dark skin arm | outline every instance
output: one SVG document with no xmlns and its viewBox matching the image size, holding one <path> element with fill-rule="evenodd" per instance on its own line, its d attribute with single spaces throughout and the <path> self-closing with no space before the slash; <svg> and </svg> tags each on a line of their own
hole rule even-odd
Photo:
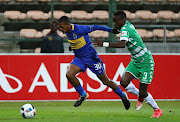
<svg viewBox="0 0 180 122">
<path fill-rule="evenodd" d="M 121 41 L 114 43 L 109 43 L 109 47 L 114 48 L 125 48 L 126 42 L 125 40 L 121 40 Z M 95 46 L 98 46 L 103 47 L 103 41 L 100 39 L 99 39 L 93 42 L 94 47 Z"/>
<path fill-rule="evenodd" d="M 119 34 L 121 32 L 115 28 L 112 28 L 111 33 L 115 34 Z"/>
<path fill-rule="evenodd" d="M 109 43 L 109 47 L 114 48 L 125 48 L 126 41 L 125 40 L 121 40 L 121 41 L 114 43 Z M 100 39 L 99 39 L 95 41 L 94 44 L 95 46 L 99 46 L 102 47 L 103 45 L 103 41 Z M 111 33 L 115 34 L 119 34 L 120 32 L 118 29 L 114 28 L 111 30 Z"/>
</svg>

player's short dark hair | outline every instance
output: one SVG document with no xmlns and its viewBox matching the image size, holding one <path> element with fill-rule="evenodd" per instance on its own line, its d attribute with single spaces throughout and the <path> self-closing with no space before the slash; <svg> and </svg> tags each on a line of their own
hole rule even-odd
<svg viewBox="0 0 180 122">
<path fill-rule="evenodd" d="M 56 24 L 54 25 L 58 26 L 58 21 L 54 20 L 50 23 L 52 24 Z"/>
<path fill-rule="evenodd" d="M 65 22 L 70 23 L 70 21 L 69 17 L 65 16 L 63 16 L 57 21 L 60 22 Z"/>
<path fill-rule="evenodd" d="M 119 10 L 115 12 L 114 15 L 115 16 L 120 16 L 126 20 L 126 13 L 124 11 L 120 10 Z"/>
</svg>

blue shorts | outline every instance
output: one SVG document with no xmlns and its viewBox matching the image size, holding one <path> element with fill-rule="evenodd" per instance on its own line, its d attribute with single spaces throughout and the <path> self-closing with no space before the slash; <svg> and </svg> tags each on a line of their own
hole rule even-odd
<svg viewBox="0 0 180 122">
<path fill-rule="evenodd" d="M 84 73 L 87 67 L 88 68 L 94 73 L 97 75 L 100 75 L 104 73 L 105 72 L 102 60 L 100 59 L 97 53 L 93 54 L 95 53 L 91 54 L 87 55 L 89 56 L 81 57 L 75 57 L 73 61 L 70 63 L 73 64 L 79 67 L 83 70 Z"/>
</svg>

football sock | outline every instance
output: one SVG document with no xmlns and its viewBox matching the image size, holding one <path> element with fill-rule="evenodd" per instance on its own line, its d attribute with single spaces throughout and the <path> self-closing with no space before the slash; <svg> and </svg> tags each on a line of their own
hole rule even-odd
<svg viewBox="0 0 180 122">
<path fill-rule="evenodd" d="M 75 87 L 75 90 L 83 97 L 87 96 L 86 95 L 86 92 L 80 84 L 79 86 Z"/>
<path fill-rule="evenodd" d="M 121 97 L 121 98 L 125 98 L 126 97 L 125 92 L 124 94 L 119 86 L 118 86 L 117 90 L 115 90 L 113 91 Z"/>
<path fill-rule="evenodd" d="M 129 92 L 138 96 L 139 96 L 139 91 L 134 85 L 131 81 L 126 88 L 125 88 L 127 92 Z"/>
<path fill-rule="evenodd" d="M 151 94 L 149 92 L 148 95 L 146 98 L 143 99 L 146 101 L 147 105 L 148 104 L 155 110 L 159 109 L 158 105 L 157 104 L 154 100 Z"/>
</svg>

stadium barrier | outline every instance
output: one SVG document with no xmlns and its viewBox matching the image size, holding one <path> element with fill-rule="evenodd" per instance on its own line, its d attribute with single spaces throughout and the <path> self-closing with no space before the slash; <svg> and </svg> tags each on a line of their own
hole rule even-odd
<svg viewBox="0 0 180 122">
<path fill-rule="evenodd" d="M 68 82 L 66 78 L 66 72 L 70 62 L 72 61 L 74 57 L 73 55 L 65 54 L 58 55 L 52 54 L 37 55 L 33 54 L 26 55 L 20 54 L 11 54 L 9 55 L 5 54 L 1 54 L 0 57 L 0 92 L 1 94 L 0 101 L 29 100 L 73 100 L 77 99 L 79 95 L 75 90 Z M 178 70 L 180 59 L 180 54 L 154 54 L 155 66 L 155 72 L 153 80 L 151 84 L 148 89 L 149 91 L 155 99 L 168 100 L 180 99 L 180 95 L 178 91 L 180 87 L 179 84 L 180 78 L 178 74 L 179 68 Z M 90 100 L 118 100 L 119 98 L 111 89 L 101 83 L 95 75 L 88 69 L 87 69 L 85 73 L 81 73 L 77 75 L 77 76 L 84 88 L 90 95 Z M 124 54 L 101 54 L 100 56 L 103 61 L 108 77 L 118 84 L 125 68 L 128 64 L 130 60 L 130 55 Z M 136 99 L 136 96 L 128 93 L 129 99 Z M 133 80 L 132 82 L 138 87 L 139 81 Z"/>
</svg>

